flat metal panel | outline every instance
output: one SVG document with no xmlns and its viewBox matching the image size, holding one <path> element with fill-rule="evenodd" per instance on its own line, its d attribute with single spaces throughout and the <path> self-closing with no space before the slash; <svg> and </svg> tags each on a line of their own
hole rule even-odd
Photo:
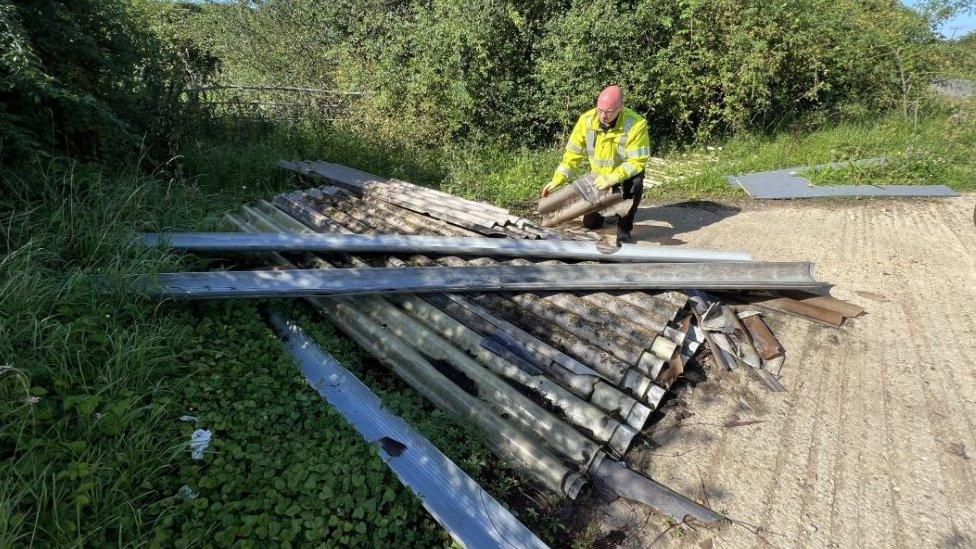
<svg viewBox="0 0 976 549">
<path fill-rule="evenodd" d="M 784 169 L 728 176 L 727 179 L 731 185 L 738 185 L 752 197 L 758 199 L 781 199 L 864 196 L 885 197 L 952 197 L 960 195 L 944 185 L 814 185 L 806 178 L 796 174 L 806 169 L 802 167 Z"/>
<path fill-rule="evenodd" d="M 812 277 L 812 264 L 803 262 L 746 262 L 740 263 L 677 263 L 582 265 L 557 265 L 462 267 L 355 268 L 329 270 L 307 269 L 286 270 L 168 273 L 136 279 L 136 286 L 158 297 L 217 298 L 322 295 L 352 295 L 402 293 L 531 291 L 538 290 L 674 289 L 679 288 L 714 289 L 819 289 L 826 286 Z"/>
<path fill-rule="evenodd" d="M 594 243 L 569 240 L 526 240 L 468 237 L 432 236 L 385 234 L 374 235 L 303 233 L 197 233 L 148 233 L 137 236 L 137 243 L 149 246 L 165 246 L 193 251 L 218 252 L 232 251 L 237 252 L 294 252 L 389 253 L 520 257 L 638 263 L 651 262 L 712 262 L 751 261 L 749 253 L 678 247 L 651 247 L 624 243 L 621 247 L 598 246 Z"/>
<path fill-rule="evenodd" d="M 398 417 L 388 412 L 374 393 L 330 355 L 321 349 L 294 323 L 273 312 L 270 321 L 284 340 L 309 384 L 339 412 L 371 444 L 375 443 L 382 458 L 406 486 L 416 493 L 424 507 L 459 543 L 467 547 L 547 547 L 534 534 L 431 443 Z"/>
<path fill-rule="evenodd" d="M 688 515 L 708 525 L 715 525 L 725 520 L 723 516 L 710 509 L 698 504 L 667 487 L 628 468 L 622 463 L 607 459 L 601 463 L 595 474 L 621 497 L 646 504 L 668 515 L 681 524 Z"/>
</svg>

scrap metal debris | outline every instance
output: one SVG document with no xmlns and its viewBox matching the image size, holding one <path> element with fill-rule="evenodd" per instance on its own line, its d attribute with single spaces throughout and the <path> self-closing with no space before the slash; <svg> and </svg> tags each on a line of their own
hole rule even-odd
<svg viewBox="0 0 976 549">
<path fill-rule="evenodd" d="M 712 359 L 722 369 L 742 368 L 773 390 L 784 390 L 777 377 L 788 354 L 761 316 L 768 311 L 792 309 L 814 319 L 830 311 L 843 321 L 864 311 L 825 296 L 782 291 L 789 288 L 824 289 L 811 275 L 809 264 L 770 264 L 761 262 L 589 264 L 527 256 L 503 261 L 490 254 L 441 254 L 429 248 L 365 252 L 360 247 L 335 250 L 266 248 L 278 274 L 261 275 L 264 281 L 328 279 L 348 287 L 385 277 L 414 277 L 414 281 L 428 280 L 425 294 L 403 294 L 390 284 L 369 296 L 311 295 L 307 288 L 287 295 L 301 295 L 336 326 L 434 404 L 483 431 L 488 448 L 544 487 L 573 500 L 592 479 L 612 486 L 617 495 L 652 506 L 681 522 L 689 515 L 711 525 L 723 517 L 628 468 L 623 459 L 657 407 L 694 364 Z M 545 228 L 496 207 L 333 164 L 317 162 L 283 162 L 279 165 L 325 184 L 320 187 L 284 194 L 245 207 L 225 219 L 232 229 L 253 235 L 290 233 L 314 241 L 318 234 L 375 242 L 378 235 L 407 235 L 480 241 L 489 236 L 506 248 L 512 241 L 574 241 L 590 249 L 598 235 Z M 706 294 L 707 276 L 719 273 L 736 284 Z M 765 268 L 779 284 L 774 292 L 748 292 L 772 281 L 754 284 Z M 415 444 L 402 434 L 388 436 L 407 448 L 399 456 L 386 452 L 395 461 L 411 456 Z M 461 273 L 493 273 L 495 286 L 473 277 L 458 278 Z M 665 269 L 674 272 L 666 282 L 647 282 Z M 224 295 L 242 295 L 243 286 L 226 286 Z M 452 286 L 429 284 L 452 273 Z M 239 283 L 240 272 L 214 273 Z"/>
<path fill-rule="evenodd" d="M 856 294 L 867 299 L 878 302 L 889 302 L 890 300 L 887 296 L 878 293 L 867 291 L 855 291 Z"/>
</svg>

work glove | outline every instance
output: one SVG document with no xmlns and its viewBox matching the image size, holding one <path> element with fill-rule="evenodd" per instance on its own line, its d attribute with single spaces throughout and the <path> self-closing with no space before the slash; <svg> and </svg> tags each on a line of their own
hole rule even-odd
<svg viewBox="0 0 976 549">
<path fill-rule="evenodd" d="M 541 191 L 541 197 L 545 197 L 551 193 L 560 186 L 555 181 L 551 181 L 544 186 Z"/>
<path fill-rule="evenodd" d="M 600 190 L 604 190 L 613 186 L 614 182 L 607 176 L 603 175 L 599 175 L 594 181 L 594 186 Z"/>
</svg>

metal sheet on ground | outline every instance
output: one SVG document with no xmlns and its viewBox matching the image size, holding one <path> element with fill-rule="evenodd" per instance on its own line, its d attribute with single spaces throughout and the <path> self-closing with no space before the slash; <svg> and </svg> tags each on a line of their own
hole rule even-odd
<svg viewBox="0 0 976 549">
<path fill-rule="evenodd" d="M 753 198 L 760 199 L 783 199 L 866 196 L 883 197 L 949 197 L 960 196 L 954 190 L 942 185 L 813 185 L 810 180 L 796 174 L 807 168 L 796 167 L 784 169 L 727 176 L 727 180 L 730 184 L 739 186 Z"/>
<path fill-rule="evenodd" d="M 668 515 L 680 523 L 690 517 L 708 525 L 715 525 L 725 520 L 723 516 L 710 509 L 695 502 L 667 487 L 628 468 L 619 462 L 607 459 L 603 461 L 595 474 L 621 497 L 646 504 Z"/>
<path fill-rule="evenodd" d="M 402 420 L 386 411 L 376 395 L 329 354 L 322 350 L 302 332 L 301 328 L 276 313 L 271 313 L 271 322 L 282 337 L 310 385 L 345 417 L 367 441 L 378 445 L 377 451 L 402 482 L 417 494 L 425 508 L 459 543 L 467 547 L 547 547 L 537 537 L 470 477 L 428 441 Z"/>
<path fill-rule="evenodd" d="M 598 246 L 591 242 L 567 240 L 525 240 L 467 237 L 450 237 L 390 234 L 370 235 L 347 234 L 239 233 L 203 233 L 148 233 L 139 235 L 135 241 L 146 246 L 163 246 L 191 251 L 222 252 L 347 252 L 491 256 L 565 259 L 616 262 L 692 262 L 751 261 L 751 256 L 744 252 L 673 247 L 655 247 L 626 244 L 619 247 Z"/>
<path fill-rule="evenodd" d="M 318 295 L 361 295 L 383 293 L 496 292 L 550 290 L 663 289 L 689 288 L 712 289 L 820 289 L 825 285 L 812 277 L 812 264 L 803 262 L 740 262 L 736 263 L 638 263 L 632 264 L 453 267 L 355 268 L 327 270 L 313 269 L 168 273 L 137 278 L 134 286 L 156 297 L 210 298 L 267 297 Z"/>
</svg>

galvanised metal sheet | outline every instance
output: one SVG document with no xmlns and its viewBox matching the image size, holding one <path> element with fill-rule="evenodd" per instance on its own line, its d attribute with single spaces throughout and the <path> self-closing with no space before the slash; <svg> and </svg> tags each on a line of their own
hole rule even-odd
<svg viewBox="0 0 976 549">
<path fill-rule="evenodd" d="M 138 288 L 158 297 L 215 298 L 303 296 L 308 295 L 352 295 L 406 293 L 475 292 L 557 290 L 658 289 L 692 288 L 705 289 L 821 289 L 827 285 L 813 279 L 811 262 L 741 262 L 737 263 L 639 263 L 633 264 L 452 267 L 354 268 L 326 270 L 316 269 L 169 273 L 137 278 L 135 282 Z"/>
<path fill-rule="evenodd" d="M 401 419 L 385 410 L 377 396 L 333 357 L 321 349 L 293 322 L 287 320 L 273 311 L 269 317 L 274 327 L 284 340 L 309 384 L 339 412 L 371 444 L 376 444 L 381 457 L 407 487 L 415 492 L 427 510 L 461 545 L 468 547 L 547 547 L 534 534 L 431 443 Z"/>
<path fill-rule="evenodd" d="M 884 197 L 952 197 L 960 195 L 944 185 L 813 185 L 810 180 L 796 174 L 806 168 L 797 167 L 777 170 L 728 176 L 729 184 L 741 186 L 753 199 L 784 199 L 863 196 Z"/>
<path fill-rule="evenodd" d="M 432 236 L 385 234 L 377 235 L 302 233 L 202 233 L 148 233 L 137 236 L 137 243 L 149 246 L 163 246 L 193 251 L 222 252 L 264 252 L 269 251 L 284 252 L 403 253 L 414 254 L 496 256 L 527 258 L 551 258 L 608 262 L 715 262 L 750 261 L 752 256 L 744 252 L 674 247 L 654 247 L 626 244 L 619 247 L 599 246 L 591 242 L 568 240 L 526 240 L 468 237 Z"/>
</svg>

